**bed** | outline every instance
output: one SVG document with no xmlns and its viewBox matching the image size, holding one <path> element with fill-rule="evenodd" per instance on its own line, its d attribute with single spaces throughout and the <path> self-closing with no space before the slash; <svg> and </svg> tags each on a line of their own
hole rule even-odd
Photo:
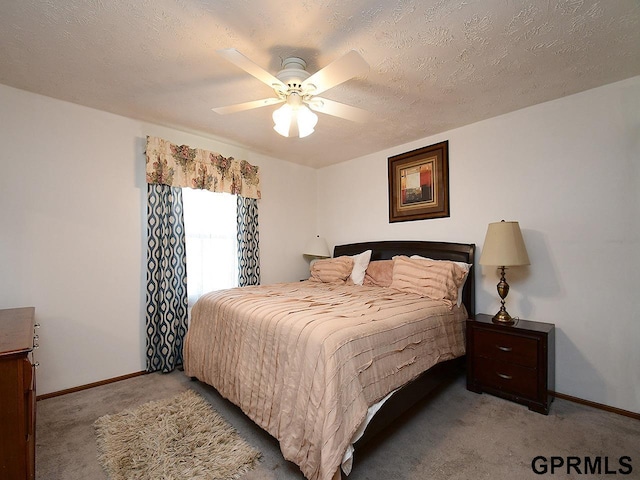
<svg viewBox="0 0 640 480">
<path fill-rule="evenodd" d="M 350 471 L 352 446 L 366 428 L 360 444 L 450 375 L 450 370 L 459 365 L 464 354 L 464 326 L 466 318 L 474 314 L 474 245 L 442 242 L 384 241 L 335 246 L 334 259 L 313 266 L 311 280 L 300 282 L 233 289 L 204 295 L 194 306 L 185 344 L 185 373 L 216 388 L 220 394 L 238 406 L 257 424 L 276 438 L 285 458 L 297 464 L 309 480 L 340 479 L 342 470 Z M 398 287 L 402 265 L 424 267 L 456 278 L 455 295 L 436 300 Z M 353 259 L 371 250 L 367 272 L 393 264 L 393 285 L 381 286 L 365 279 L 364 285 L 353 285 L 343 272 L 353 269 Z M 345 282 L 324 281 L 322 268 L 328 268 Z M 463 279 L 454 263 L 468 265 Z M 448 284 L 449 296 L 455 288 Z M 371 421 L 370 414 L 379 409 Z"/>
</svg>

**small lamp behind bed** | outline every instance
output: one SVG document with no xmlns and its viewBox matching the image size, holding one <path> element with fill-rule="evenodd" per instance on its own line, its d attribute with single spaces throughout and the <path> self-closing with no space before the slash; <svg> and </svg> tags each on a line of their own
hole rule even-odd
<svg viewBox="0 0 640 480">
<path fill-rule="evenodd" d="M 515 323 L 513 319 L 506 310 L 505 305 L 505 299 L 509 291 L 509 286 L 505 279 L 505 268 L 511 266 L 517 266 L 530 265 L 529 259 L 518 222 L 513 221 L 507 222 L 503 220 L 500 222 L 490 223 L 488 227 L 479 264 L 483 265 L 498 266 L 501 270 L 501 277 L 500 281 L 497 285 L 497 290 L 501 298 L 501 306 L 499 311 L 493 318 L 494 323 L 509 324 Z"/>
<path fill-rule="evenodd" d="M 308 242 L 305 247 L 303 255 L 306 257 L 311 259 L 310 264 L 321 258 L 327 258 L 331 257 L 327 244 L 324 238 L 317 236 Z"/>
</svg>

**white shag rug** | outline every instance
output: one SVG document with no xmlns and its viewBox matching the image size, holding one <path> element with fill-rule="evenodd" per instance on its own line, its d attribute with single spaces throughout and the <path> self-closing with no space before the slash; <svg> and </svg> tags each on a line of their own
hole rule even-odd
<svg viewBox="0 0 640 480">
<path fill-rule="evenodd" d="M 181 480 L 186 479 L 209 480 L 234 480 L 255 466 L 260 456 L 259 452 L 246 443 L 234 429 L 214 411 L 210 404 L 192 389 L 171 398 L 147 403 L 139 407 L 116 414 L 103 416 L 94 423 L 97 437 L 99 460 L 111 480 Z"/>
</svg>

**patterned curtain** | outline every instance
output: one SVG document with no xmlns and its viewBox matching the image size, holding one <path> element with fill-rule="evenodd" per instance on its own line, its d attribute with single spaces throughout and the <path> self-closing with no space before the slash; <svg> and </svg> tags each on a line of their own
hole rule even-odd
<svg viewBox="0 0 640 480">
<path fill-rule="evenodd" d="M 147 236 L 147 285 L 146 308 L 147 350 L 147 371 L 156 371 L 169 372 L 182 364 L 182 348 L 187 326 L 187 309 L 186 258 L 182 195 L 181 188 L 157 184 L 148 184 L 147 195 L 147 217 L 148 221 Z"/>
<path fill-rule="evenodd" d="M 253 198 L 248 198 L 238 195 L 237 198 L 237 233 L 238 255 L 238 286 L 260 285 L 259 233 L 258 230 L 258 209 L 257 200 Z"/>
</svg>

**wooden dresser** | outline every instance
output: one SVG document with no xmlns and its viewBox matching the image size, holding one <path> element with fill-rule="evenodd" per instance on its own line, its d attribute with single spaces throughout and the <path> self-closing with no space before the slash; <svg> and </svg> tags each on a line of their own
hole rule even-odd
<svg viewBox="0 0 640 480">
<path fill-rule="evenodd" d="M 0 480 L 22 480 L 35 478 L 35 429 L 36 409 L 35 368 L 32 353 L 37 338 L 34 334 L 34 317 L 35 309 L 31 307 L 0 310 Z"/>
<path fill-rule="evenodd" d="M 548 391 L 554 388 L 555 344 L 555 329 L 553 324 L 518 319 L 513 325 L 504 325 L 492 323 L 492 316 L 479 314 L 472 320 L 467 320 L 467 389 L 477 393 L 487 392 L 528 406 L 530 410 L 548 415 L 552 398 Z"/>
</svg>

